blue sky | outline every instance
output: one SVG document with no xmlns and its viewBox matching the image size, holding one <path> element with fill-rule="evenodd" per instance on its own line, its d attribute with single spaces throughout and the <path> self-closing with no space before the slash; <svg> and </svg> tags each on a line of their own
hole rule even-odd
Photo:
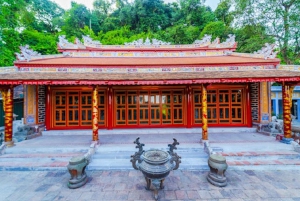
<svg viewBox="0 0 300 201">
<path fill-rule="evenodd" d="M 65 9 L 69 9 L 71 4 L 71 2 L 72 0 L 51 0 L 55 2 L 63 8 Z M 217 6 L 220 1 L 221 0 L 206 0 L 206 3 L 205 4 L 209 6 L 214 10 Z M 85 5 L 89 8 L 90 8 L 91 10 L 92 6 L 94 0 L 73 0 L 74 1 Z M 171 2 L 176 0 L 164 0 L 167 2 Z"/>
</svg>

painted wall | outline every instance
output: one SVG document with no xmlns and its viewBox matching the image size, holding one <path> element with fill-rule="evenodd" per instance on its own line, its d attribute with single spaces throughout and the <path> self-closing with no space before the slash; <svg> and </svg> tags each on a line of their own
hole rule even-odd
<svg viewBox="0 0 300 201">
<path fill-rule="evenodd" d="M 278 117 L 281 117 L 283 112 L 282 105 L 282 87 L 280 86 L 272 86 L 271 89 L 271 97 L 272 103 L 271 101 L 272 109 L 272 114 Z M 293 104 L 291 109 L 291 113 L 295 116 L 296 116 L 296 121 L 300 122 L 300 117 L 299 119 L 300 113 L 300 86 L 297 86 L 294 88 L 292 100 L 293 98 Z"/>
</svg>

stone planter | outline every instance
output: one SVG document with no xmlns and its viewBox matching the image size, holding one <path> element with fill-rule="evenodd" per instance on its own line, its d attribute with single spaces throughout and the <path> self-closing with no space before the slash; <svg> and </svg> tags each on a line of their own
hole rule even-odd
<svg viewBox="0 0 300 201">
<path fill-rule="evenodd" d="M 225 157 L 215 154 L 211 154 L 208 160 L 208 163 L 210 170 L 209 174 L 208 172 L 207 180 L 212 184 L 219 187 L 223 187 L 227 185 L 227 180 L 225 176 L 225 172 L 228 166 L 226 162 L 226 161 Z"/>
<path fill-rule="evenodd" d="M 88 178 L 85 172 L 86 166 L 88 165 L 88 161 L 85 157 L 81 156 L 82 157 L 72 157 L 69 162 L 69 164 L 67 167 L 71 177 L 68 183 L 68 187 L 72 189 L 78 188 L 86 184 L 88 180 Z"/>
<path fill-rule="evenodd" d="M 176 145 L 180 145 L 179 144 L 176 139 L 172 139 L 174 140 L 173 144 L 169 144 L 170 149 L 168 152 L 166 151 L 155 149 L 151 149 L 145 152 L 143 149 L 144 144 L 139 143 L 139 139 L 138 137 L 134 143 L 137 144 L 136 148 L 140 148 L 138 152 L 131 156 L 131 160 L 133 168 L 142 172 L 145 178 L 146 182 L 146 190 L 150 190 L 151 183 L 154 188 L 154 196 L 155 200 L 158 200 L 158 190 L 164 188 L 163 181 L 164 183 L 165 178 L 169 175 L 170 171 L 175 170 L 179 168 L 179 163 L 181 163 L 180 158 L 173 150 L 176 149 Z"/>
</svg>

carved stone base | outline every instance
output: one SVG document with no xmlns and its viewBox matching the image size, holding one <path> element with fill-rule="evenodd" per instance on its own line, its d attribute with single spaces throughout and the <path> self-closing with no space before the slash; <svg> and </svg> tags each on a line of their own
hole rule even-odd
<svg viewBox="0 0 300 201">
<path fill-rule="evenodd" d="M 15 146 L 14 141 L 8 141 L 10 142 L 5 142 L 6 147 L 11 147 Z"/>
<path fill-rule="evenodd" d="M 207 180 L 212 184 L 219 187 L 223 187 L 227 185 L 227 178 L 225 177 L 219 177 L 219 176 L 215 174 L 210 172 L 207 177 Z"/>
</svg>

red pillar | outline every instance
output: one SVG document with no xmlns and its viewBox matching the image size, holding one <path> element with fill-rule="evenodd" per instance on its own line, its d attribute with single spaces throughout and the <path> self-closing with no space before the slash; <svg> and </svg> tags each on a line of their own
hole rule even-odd
<svg viewBox="0 0 300 201">
<path fill-rule="evenodd" d="M 202 140 L 208 140 L 208 127 L 207 110 L 207 86 L 203 84 L 202 85 Z"/>
<path fill-rule="evenodd" d="M 5 144 L 9 147 L 14 146 L 14 143 L 12 138 L 13 136 L 13 86 L 12 86 L 7 90 L 5 90 L 1 93 L 4 95 L 3 98 L 3 104 L 5 108 L 4 110 L 5 114 L 5 133 L 4 140 Z"/>
<path fill-rule="evenodd" d="M 282 91 L 283 109 L 283 114 L 284 132 L 284 137 L 286 138 L 290 138 L 292 137 L 291 124 L 291 113 L 292 99 L 292 95 L 293 87 L 290 86 L 283 82 L 282 87 Z"/>
<path fill-rule="evenodd" d="M 187 128 L 191 128 L 192 126 L 192 104 L 191 99 L 192 101 L 192 91 L 191 86 L 187 86 L 187 90 L 186 88 L 187 92 Z"/>
<path fill-rule="evenodd" d="M 112 88 L 110 85 L 107 89 L 108 101 L 107 119 L 108 126 L 108 130 L 112 130 L 113 128 L 113 106 L 112 108 L 113 96 Z"/>
<path fill-rule="evenodd" d="M 94 86 L 93 89 L 93 99 L 92 104 L 93 102 L 92 107 L 93 107 L 92 112 L 92 125 L 93 135 L 92 139 L 93 141 L 97 141 L 99 140 L 98 135 L 98 90 L 97 86 Z"/>
</svg>

